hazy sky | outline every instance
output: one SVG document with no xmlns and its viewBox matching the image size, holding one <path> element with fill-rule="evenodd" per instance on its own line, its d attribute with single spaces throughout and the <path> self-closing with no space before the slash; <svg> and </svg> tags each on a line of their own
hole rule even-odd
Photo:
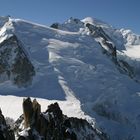
<svg viewBox="0 0 140 140">
<path fill-rule="evenodd" d="M 60 23 L 71 17 L 79 18 L 81 19 L 88 16 L 94 17 L 106 22 L 112 25 L 117 28 L 128 28 L 132 29 L 136 33 L 140 34 L 140 4 L 140 0 L 0 0 L 0 14 L 1 16 L 10 15 L 16 18 L 20 18 L 32 21 L 43 24 L 49 25 L 54 22 L 60 22 Z"/>
</svg>

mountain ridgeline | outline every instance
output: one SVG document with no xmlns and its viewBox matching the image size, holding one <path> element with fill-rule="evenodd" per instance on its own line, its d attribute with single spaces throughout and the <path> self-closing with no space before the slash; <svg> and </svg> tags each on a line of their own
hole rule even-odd
<svg viewBox="0 0 140 140">
<path fill-rule="evenodd" d="M 94 130 L 87 121 L 74 118 L 70 118 L 62 114 L 58 105 L 59 104 L 54 104 L 44 113 L 40 113 L 40 108 L 37 103 L 36 113 L 34 113 L 34 104 L 30 100 L 31 111 L 27 113 L 24 109 L 24 116 L 20 118 L 25 120 L 25 128 L 31 127 L 31 130 L 26 130 L 28 134 L 27 139 L 34 134 L 38 133 L 47 139 L 51 136 L 58 135 L 65 139 L 72 137 L 73 140 L 79 137 L 83 137 L 83 139 L 91 139 L 96 135 L 98 135 L 95 128 L 100 128 L 103 132 L 109 136 L 111 140 L 139 140 L 140 122 L 140 100 L 139 102 L 140 93 L 140 36 L 135 34 L 131 30 L 121 29 L 116 29 L 108 24 L 99 20 L 88 17 L 82 20 L 74 18 L 69 19 L 63 23 L 53 23 L 50 27 L 19 19 L 14 19 L 10 17 L 0 17 L 0 94 L 4 96 L 7 95 L 21 96 L 22 97 L 29 96 L 38 98 L 42 98 L 59 102 L 68 102 L 79 105 L 79 112 L 83 112 L 84 116 L 88 115 L 90 118 L 94 119 Z M 60 115 L 55 117 L 55 107 Z M 88 136 L 84 135 L 87 128 L 90 133 Z M 54 125 L 55 123 L 58 129 L 56 131 Z M 76 126 L 75 127 L 75 122 L 80 125 Z M 42 131 L 39 127 L 45 128 Z M 35 122 L 31 122 L 34 117 Z M 44 126 L 44 122 L 49 125 Z M 51 127 L 54 131 L 49 131 Z M 52 119 L 51 123 L 47 120 Z M 19 127 L 17 127 L 17 132 L 19 131 Z M 81 122 L 84 127 L 81 127 Z M 99 139 L 104 139 L 100 137 Z"/>
</svg>

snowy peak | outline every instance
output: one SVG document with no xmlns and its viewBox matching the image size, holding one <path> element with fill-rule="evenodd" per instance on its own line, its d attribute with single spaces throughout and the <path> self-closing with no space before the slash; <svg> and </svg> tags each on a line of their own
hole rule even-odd
<svg viewBox="0 0 140 140">
<path fill-rule="evenodd" d="M 89 23 L 89 24 L 98 26 L 106 28 L 110 28 L 112 27 L 108 24 L 102 21 L 95 18 L 89 17 L 87 17 L 81 20 L 81 21 L 86 24 Z"/>
<path fill-rule="evenodd" d="M 108 24 L 101 21 L 100 20 L 89 17 L 86 18 L 82 20 L 75 18 L 72 17 L 66 21 L 65 22 L 61 24 L 59 23 L 55 23 L 50 26 L 57 29 L 59 29 L 73 32 L 77 32 L 80 31 L 81 28 L 85 28 L 87 23 L 98 27 L 106 28 L 110 28 L 112 27 Z"/>
<path fill-rule="evenodd" d="M 7 22 L 9 21 L 9 16 L 0 16 L 0 28 Z"/>
<path fill-rule="evenodd" d="M 77 32 L 81 29 L 79 28 L 84 28 L 84 24 L 85 23 L 81 22 L 81 20 L 74 18 L 71 17 L 71 18 L 64 22 L 63 24 L 57 23 L 52 24 L 51 27 L 62 30 L 73 32 Z"/>
<path fill-rule="evenodd" d="M 136 45 L 140 45 L 140 35 L 138 35 L 134 33 L 130 30 L 121 29 L 120 31 L 122 34 L 125 40 L 126 44 L 126 48 L 129 48 L 129 46 Z"/>
<path fill-rule="evenodd" d="M 0 41 L 0 93 L 4 95 L 10 94 L 18 96 L 28 96 L 37 97 L 71 103 L 70 105 L 77 105 L 78 111 L 73 110 L 78 114 L 83 116 L 86 114 L 93 118 L 95 117 L 97 124 L 107 132 L 113 140 L 116 135 L 122 139 L 126 139 L 128 136 L 128 132 L 132 132 L 131 135 L 136 138 L 138 137 L 140 128 L 138 124 L 139 120 L 139 99 L 140 85 L 139 87 L 140 76 L 139 71 L 140 69 L 139 54 L 135 60 L 131 53 L 139 50 L 139 46 L 135 51 L 136 45 L 139 45 L 139 36 L 125 30 L 114 29 L 114 28 L 107 24 L 98 20 L 89 18 L 82 20 L 71 18 L 62 24 L 58 23 L 53 24 L 49 27 L 18 19 L 13 19 L 5 20 L 8 18 L 1 18 Z M 127 49 L 131 43 L 131 51 L 129 48 L 129 54 Z M 121 130 L 123 133 L 116 133 Z"/>
</svg>

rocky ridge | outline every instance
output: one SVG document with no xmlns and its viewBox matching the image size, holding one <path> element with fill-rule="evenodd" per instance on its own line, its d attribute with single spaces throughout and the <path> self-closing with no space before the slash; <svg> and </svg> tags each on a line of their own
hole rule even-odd
<svg viewBox="0 0 140 140">
<path fill-rule="evenodd" d="M 106 134 L 99 131 L 94 128 L 85 120 L 72 117 L 68 117 L 62 113 L 62 111 L 57 103 L 52 104 L 48 106 L 48 108 L 45 112 L 41 112 L 41 107 L 35 98 L 32 102 L 30 98 L 28 98 L 23 100 L 23 115 L 20 116 L 18 120 L 14 123 L 13 128 L 11 128 L 7 125 L 4 117 L 0 111 L 0 140 L 15 140 L 15 136 L 17 140 L 69 140 L 109 140 L 109 139 Z"/>
<path fill-rule="evenodd" d="M 6 121 L 3 115 L 1 109 L 0 111 L 0 140 L 15 140 L 14 132 L 10 127 L 10 126 L 6 124 Z"/>
</svg>

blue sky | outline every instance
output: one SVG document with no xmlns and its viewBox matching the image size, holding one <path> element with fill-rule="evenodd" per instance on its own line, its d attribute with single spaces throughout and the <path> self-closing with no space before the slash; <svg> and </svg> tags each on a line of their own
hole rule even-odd
<svg viewBox="0 0 140 140">
<path fill-rule="evenodd" d="M 112 25 L 117 28 L 128 28 L 132 29 L 136 33 L 140 34 L 140 15 L 139 17 L 140 11 L 140 0 L 0 0 L 0 14 L 1 16 L 10 15 L 16 18 L 20 18 L 32 21 L 43 24 L 49 25 L 54 22 L 62 22 L 71 17 L 79 18 L 81 19 L 88 16 L 94 17 L 106 22 Z"/>
</svg>

